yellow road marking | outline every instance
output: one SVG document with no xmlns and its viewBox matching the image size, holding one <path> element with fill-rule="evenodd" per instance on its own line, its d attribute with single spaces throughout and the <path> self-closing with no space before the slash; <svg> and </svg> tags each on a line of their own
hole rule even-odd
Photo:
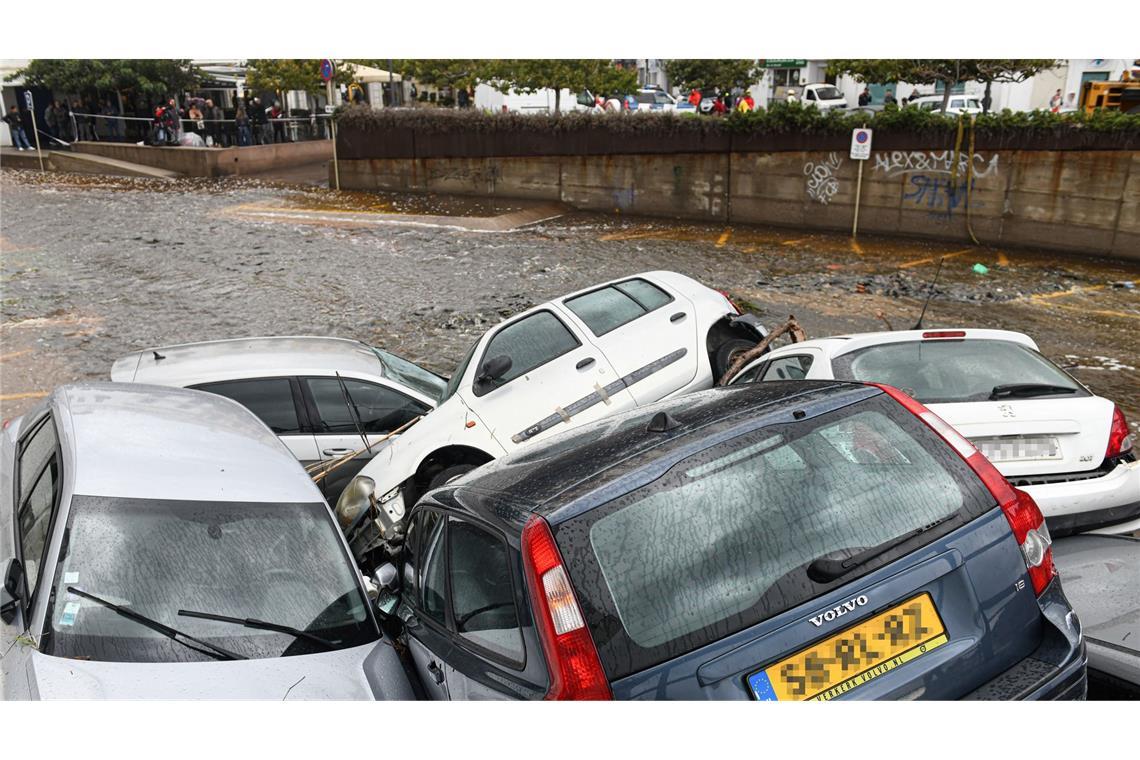
<svg viewBox="0 0 1140 760">
<path fill-rule="evenodd" d="M 0 395 L 0 401 L 34 398 L 39 398 L 46 397 L 49 393 L 46 391 L 36 391 L 34 392 L 30 392 L 11 394 L 6 394 Z"/>
<path fill-rule="evenodd" d="M 1106 285 L 1093 285 L 1095 286 L 1081 287 L 1079 286 L 1069 290 L 1040 294 L 1033 294 L 1029 296 L 1030 300 L 1036 301 L 1045 300 L 1049 300 L 1068 296 L 1079 295 L 1105 289 Z"/>
<path fill-rule="evenodd" d="M 999 251 L 997 253 L 997 265 L 1004 267 L 1007 267 L 1011 264 L 1008 258 L 1003 252 Z"/>
<path fill-rule="evenodd" d="M 803 243 L 805 239 L 794 239 L 792 240 L 786 240 L 781 242 L 782 245 L 787 246 Z"/>
<path fill-rule="evenodd" d="M 1084 307 L 1061 303 L 1053 303 L 1052 306 L 1085 314 L 1094 314 L 1104 316 L 1117 317 L 1135 319 L 1140 319 L 1140 314 L 1116 311 L 1112 310 L 1102 310 L 1088 309 Z"/>
<path fill-rule="evenodd" d="M 899 269 L 906 269 L 926 264 L 936 263 L 940 258 L 950 258 L 959 256 L 969 252 L 974 249 L 965 249 L 958 251 L 940 256 L 935 256 L 907 262 L 900 265 Z"/>
<path fill-rule="evenodd" d="M 726 228 L 719 237 L 716 243 L 716 247 L 720 248 L 724 246 L 732 236 L 732 232 L 731 228 Z"/>
<path fill-rule="evenodd" d="M 26 354 L 31 352 L 31 348 L 19 351 L 11 352 L 6 354 L 0 355 L 0 361 L 4 361 Z"/>
<path fill-rule="evenodd" d="M 863 255 L 864 251 L 856 239 L 851 239 L 851 247 L 853 251 L 859 255 Z"/>
</svg>

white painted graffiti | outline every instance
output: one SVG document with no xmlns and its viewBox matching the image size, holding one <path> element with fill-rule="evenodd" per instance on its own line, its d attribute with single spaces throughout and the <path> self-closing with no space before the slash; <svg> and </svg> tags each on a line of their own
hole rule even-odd
<svg viewBox="0 0 1140 760">
<path fill-rule="evenodd" d="M 884 173 L 888 176 L 895 176 L 909 172 L 938 173 L 950 175 L 954 167 L 954 150 L 943 151 L 904 151 L 880 152 L 875 155 L 874 171 Z M 997 175 L 999 156 L 994 153 L 987 161 L 982 154 L 973 154 L 973 177 L 983 178 L 991 174 Z M 966 151 L 959 151 L 958 156 L 958 173 L 964 177 L 969 163 Z"/>
<path fill-rule="evenodd" d="M 819 163 L 805 162 L 803 173 L 808 177 L 806 184 L 806 191 L 809 197 L 826 206 L 839 190 L 839 184 L 837 174 L 843 160 L 841 156 L 835 152 L 831 152 L 826 160 Z"/>
</svg>

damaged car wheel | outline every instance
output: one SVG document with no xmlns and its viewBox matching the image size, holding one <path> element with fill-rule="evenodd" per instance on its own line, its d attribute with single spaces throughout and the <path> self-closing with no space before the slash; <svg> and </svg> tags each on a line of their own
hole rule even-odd
<svg viewBox="0 0 1140 760">
<path fill-rule="evenodd" d="M 743 339 L 729 339 L 720 345 L 717 349 L 714 358 L 715 377 L 722 377 L 736 357 L 755 346 L 756 342 Z"/>
<path fill-rule="evenodd" d="M 435 489 L 448 483 L 476 468 L 477 465 L 469 463 L 462 463 L 453 465 L 442 470 L 434 475 L 429 483 L 429 490 Z"/>
</svg>

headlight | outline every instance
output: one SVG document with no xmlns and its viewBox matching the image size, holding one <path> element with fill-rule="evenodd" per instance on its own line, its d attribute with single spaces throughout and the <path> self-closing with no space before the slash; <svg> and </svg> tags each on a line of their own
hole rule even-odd
<svg viewBox="0 0 1140 760">
<path fill-rule="evenodd" d="M 375 483 L 372 478 L 358 474 L 342 492 L 338 500 L 335 510 L 342 529 L 348 528 L 364 510 L 369 508 L 375 489 Z"/>
</svg>

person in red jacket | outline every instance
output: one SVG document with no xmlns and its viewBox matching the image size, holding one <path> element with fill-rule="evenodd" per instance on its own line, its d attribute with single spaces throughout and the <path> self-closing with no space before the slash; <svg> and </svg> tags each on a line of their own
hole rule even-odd
<svg viewBox="0 0 1140 760">
<path fill-rule="evenodd" d="M 696 88 L 693 88 L 688 98 L 688 102 L 692 104 L 694 107 L 699 108 L 702 98 L 700 91 Z"/>
</svg>

